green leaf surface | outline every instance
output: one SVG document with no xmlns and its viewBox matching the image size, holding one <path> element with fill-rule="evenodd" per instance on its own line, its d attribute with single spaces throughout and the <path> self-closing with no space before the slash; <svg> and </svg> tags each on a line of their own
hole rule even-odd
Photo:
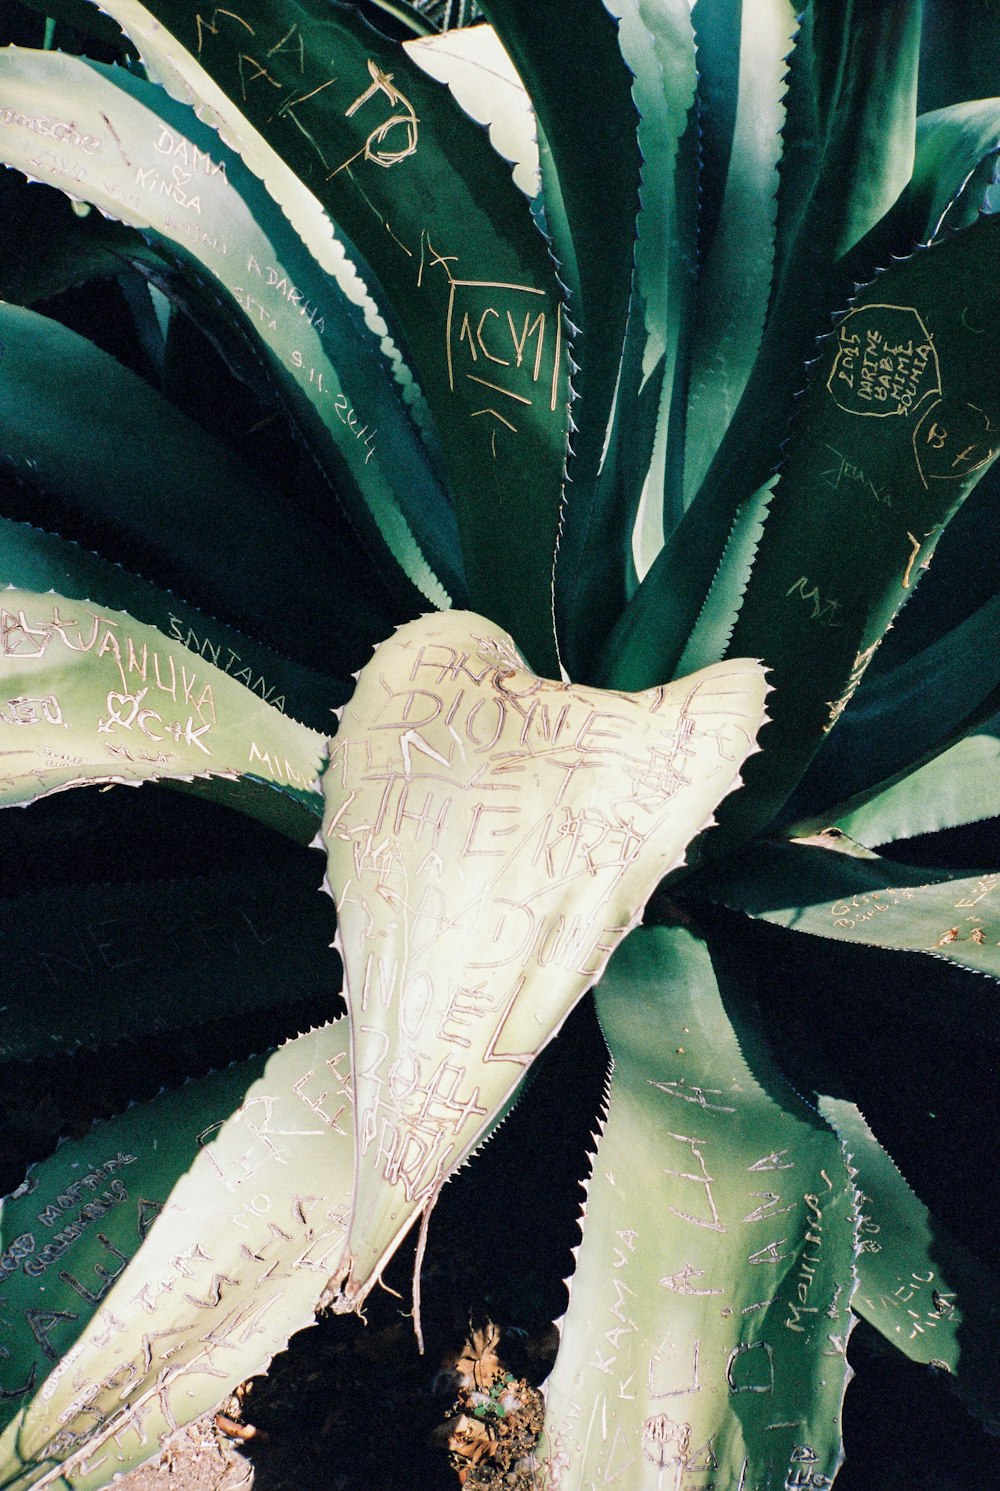
<svg viewBox="0 0 1000 1491">
<path fill-rule="evenodd" d="M 746 0 L 740 16 L 738 63 L 732 85 L 735 113 L 719 216 L 699 279 L 697 316 L 692 346 L 684 463 L 684 486 L 687 502 L 698 490 L 744 391 L 759 349 L 771 295 L 777 208 L 778 168 L 782 146 L 786 60 L 797 30 L 795 6 L 788 0 Z M 696 33 L 701 40 L 700 26 L 718 25 L 718 8 L 703 4 L 695 10 Z"/>
<path fill-rule="evenodd" d="M 727 862 L 725 875 L 699 884 L 699 892 L 734 909 L 796 931 L 856 944 L 928 954 L 993 978 L 1000 978 L 1000 875 L 991 872 L 969 875 L 907 865 L 878 856 L 835 832 L 809 842 L 762 841 Z"/>
<path fill-rule="evenodd" d="M 944 750 L 993 716 L 1000 701 L 1000 663 L 994 646 L 1000 615 L 1000 598 L 995 597 L 898 667 L 867 680 L 817 757 L 814 769 L 803 783 L 797 815 L 829 814 L 834 805 L 881 787 Z"/>
<path fill-rule="evenodd" d="M 821 231 L 823 257 L 836 258 L 850 251 L 889 210 L 909 180 L 913 164 L 922 6 L 919 0 L 899 0 L 888 6 L 877 0 L 814 0 L 811 36 L 816 83 L 818 121 L 823 143 L 821 164 L 803 235 Z"/>
<path fill-rule="evenodd" d="M 883 635 L 919 578 L 947 522 L 1000 448 L 1000 393 L 995 374 L 1000 357 L 1000 292 L 993 264 L 1000 224 L 986 219 L 954 239 L 937 244 L 886 270 L 859 298 L 824 348 L 792 433 L 731 644 L 734 654 L 760 656 L 769 668 L 776 692 L 766 747 L 731 827 L 740 835 L 763 825 L 783 803 L 847 705 Z M 988 328 L 980 336 L 968 330 L 968 312 L 974 306 Z"/>
<path fill-rule="evenodd" d="M 914 836 L 963 826 L 1000 815 L 1000 716 L 994 716 L 975 731 L 923 765 L 880 790 L 873 790 L 812 819 L 797 823 L 790 833 L 795 838 L 832 826 L 870 848 Z"/>
<path fill-rule="evenodd" d="M 638 491 L 638 510 L 632 542 L 636 576 L 630 576 L 629 595 L 637 578 L 644 575 L 682 508 L 684 394 L 696 304 L 699 195 L 706 183 L 700 169 L 702 141 L 696 98 L 697 70 L 690 7 L 681 0 L 665 5 L 640 2 L 638 15 L 651 40 L 658 69 L 636 65 L 647 54 L 635 42 L 636 26 L 622 27 L 623 52 L 637 76 L 633 91 L 640 114 L 639 143 L 643 158 L 640 214 L 637 227 L 636 272 L 625 356 L 637 337 L 641 354 L 641 382 L 623 385 L 635 389 L 633 413 L 621 395 L 616 403 L 611 449 L 625 513 L 631 519 Z M 657 410 L 650 447 L 645 406 Z"/>
<path fill-rule="evenodd" d="M 331 711 L 347 700 L 352 683 L 332 678 L 294 662 L 165 591 L 72 543 L 22 523 L 0 518 L 0 586 L 43 593 L 52 590 L 75 601 L 92 601 L 97 607 L 121 611 L 175 639 L 193 653 L 219 667 L 273 707 L 324 733 L 329 730 Z"/>
<path fill-rule="evenodd" d="M 0 592 L 0 674 L 4 699 L 0 708 L 0 805 L 26 803 L 69 787 L 203 779 L 209 797 L 216 778 L 228 778 L 247 810 L 287 830 L 287 797 L 295 807 L 318 814 L 321 806 L 316 784 L 327 752 L 324 737 L 278 712 L 216 666 L 192 655 L 184 646 L 123 613 L 60 597 L 10 589 Z"/>
<path fill-rule="evenodd" d="M 57 295 L 92 278 L 119 274 L 137 260 L 161 270 L 166 266 L 140 234 L 91 210 L 80 216 L 80 204 L 73 205 L 61 192 L 44 188 L 39 182 L 28 183 L 11 170 L 0 173 L 0 208 L 4 216 L 5 230 L 0 242 L 0 298 L 28 305 Z"/>
<path fill-rule="evenodd" d="M 65 1144 L 4 1202 L 0 1216 L 3 1274 L 0 1421 L 0 1485 L 13 1491 L 45 1486 L 97 1491 L 114 1476 L 155 1456 L 171 1431 L 211 1409 L 239 1383 L 265 1367 L 294 1331 L 310 1324 L 324 1269 L 343 1238 L 351 1175 L 350 1103 L 346 1021 L 340 1021 L 293 1040 L 274 1053 L 227 1068 L 95 1127 L 86 1139 Z"/>
<path fill-rule="evenodd" d="M 38 40 L 40 44 L 46 22 L 54 22 L 57 28 L 67 27 L 105 48 L 110 48 L 117 54 L 133 51 L 118 26 L 106 13 L 84 0 L 20 0 L 38 14 Z M 56 40 L 65 42 L 64 38 L 57 33 Z"/>
<path fill-rule="evenodd" d="M 3 94 L 18 111 L 0 139 L 5 162 L 67 190 L 133 226 L 152 229 L 162 242 L 185 252 L 224 289 L 226 302 L 253 334 L 281 395 L 325 458 L 370 551 L 387 559 L 385 545 L 418 592 L 438 605 L 447 598 L 428 569 L 395 497 L 396 482 L 417 509 L 443 506 L 422 445 L 388 372 L 388 363 L 375 352 L 387 331 L 384 323 L 368 328 L 363 310 L 330 286 L 253 176 L 220 144 L 217 136 L 159 89 L 122 71 L 102 70 L 72 57 L 7 49 L 0 60 Z M 38 137 L 30 123 L 56 97 L 74 114 L 70 161 L 38 149 Z"/>
<path fill-rule="evenodd" d="M 535 102 L 545 140 L 543 179 L 546 221 L 562 278 L 570 289 L 569 313 L 574 326 L 574 428 L 569 469 L 571 499 L 565 509 L 556 570 L 556 614 L 566 662 L 573 676 L 586 677 L 596 646 L 625 603 L 632 525 L 653 446 L 664 360 L 675 361 L 678 320 L 668 322 L 668 302 L 679 303 L 671 199 L 678 144 L 694 94 L 690 19 L 685 5 L 653 6 L 633 0 L 586 4 L 586 24 L 580 24 L 579 8 L 559 2 L 542 8 L 518 1 L 500 0 L 488 9 Z M 641 425 L 635 419 L 636 401 L 651 379 Z M 663 464 L 652 504 L 659 517 Z"/>
<path fill-rule="evenodd" d="M 861 265 L 837 258 L 890 206 L 909 178 L 913 152 L 916 46 L 919 35 L 919 8 L 915 0 L 883 7 L 877 0 L 822 0 L 804 34 L 825 79 L 815 104 L 822 147 L 808 206 L 802 208 L 794 246 L 786 255 L 787 270 L 776 293 L 755 364 L 742 398 L 698 494 L 638 588 L 605 648 L 596 675 L 602 686 L 639 688 L 675 674 L 712 584 L 720 559 L 742 504 L 753 499 L 777 467 L 806 376 L 805 363 L 816 355 L 816 339 L 828 330 L 830 317 L 844 306 L 857 280 L 875 273 L 878 262 L 866 257 Z M 768 245 L 756 244 L 757 253 L 771 253 Z"/>
<path fill-rule="evenodd" d="M 618 1483 L 635 1491 L 708 1483 L 726 1487 L 778 1485 L 828 1487 L 840 1462 L 840 1407 L 846 1382 L 854 1235 L 852 1196 L 836 1135 L 784 1085 L 760 1050 L 748 1061 L 738 1047 L 705 945 L 681 929 L 642 928 L 621 946 L 597 989 L 598 1012 L 614 1061 L 609 1109 L 587 1193 L 583 1235 L 555 1369 L 547 1384 L 545 1444 L 549 1485 L 567 1491 Z"/>
<path fill-rule="evenodd" d="M 996 1347 L 1000 1326 L 999 1283 L 929 1214 L 876 1139 L 858 1108 L 847 1101 L 821 1096 L 819 1110 L 842 1137 L 860 1196 L 859 1249 L 856 1264 L 858 1283 L 851 1307 L 911 1360 L 940 1367 L 957 1377 L 956 1388 L 968 1405 L 995 1428 L 1000 1401 L 1000 1376 Z"/>
<path fill-rule="evenodd" d="M 359 1307 L 402 1237 L 491 1127 L 533 1061 L 590 986 L 664 874 L 683 861 L 688 845 L 734 786 L 763 716 L 764 683 L 754 662 L 729 663 L 634 697 L 541 679 L 530 671 L 509 637 L 475 614 L 454 611 L 412 622 L 379 647 L 343 714 L 324 782 L 327 879 L 337 905 L 356 1071 L 357 1157 L 354 1221 L 327 1298 L 340 1311 Z"/>
<path fill-rule="evenodd" d="M 34 311 L 0 303 L 0 394 L 3 400 L 1 461 L 19 477 L 61 497 L 70 514 L 138 544 L 158 571 L 165 569 L 182 589 L 279 649 L 299 651 L 306 623 L 288 610 L 288 574 L 299 575 L 301 607 L 310 618 L 308 654 L 316 656 L 313 628 L 341 634 L 347 658 L 363 662 L 369 643 L 390 625 L 394 610 L 354 584 L 348 565 L 340 565 L 334 536 L 303 514 L 290 523 L 281 494 L 136 375 L 84 338 Z M 245 568 L 249 551 L 266 556 L 250 589 Z M 331 600 L 331 580 L 345 570 L 335 605 Z"/>
<path fill-rule="evenodd" d="M 632 95 L 639 117 L 638 138 L 642 167 L 632 297 L 612 417 L 598 469 L 593 507 L 586 532 L 587 548 L 577 569 L 569 563 L 576 534 L 575 508 L 568 513 L 556 576 L 564 607 L 580 616 L 576 631 L 586 639 L 587 676 L 592 675 L 594 658 L 634 586 L 634 568 L 643 575 L 662 544 L 664 529 L 680 511 L 683 457 L 682 422 L 683 398 L 676 393 L 684 384 L 695 299 L 698 175 L 695 105 L 696 74 L 694 44 L 689 7 L 684 3 L 656 4 L 628 2 L 613 7 L 620 14 L 619 45 L 633 76 Z M 588 594 L 590 598 L 586 624 L 582 620 Z"/>
<path fill-rule="evenodd" d="M 567 371 L 558 282 L 528 205 L 481 128 L 398 47 L 367 26 L 349 8 L 307 0 L 244 4 L 238 13 L 219 8 L 206 18 L 171 0 L 144 7 L 135 0 L 111 0 L 110 8 L 139 46 L 145 62 L 178 96 L 192 98 L 265 183 L 320 261 L 330 236 L 325 210 L 357 246 L 398 318 L 417 375 L 434 413 L 458 520 L 470 598 L 498 621 L 511 625 L 539 667 L 556 671 L 551 604 L 551 569 L 561 504 L 567 421 Z"/>
<path fill-rule="evenodd" d="M 258 866 L 251 872 L 180 881 L 114 886 L 80 886 L 0 901 L 0 940 L 8 973 L 4 994 L 4 1019 L 0 1037 L 0 1061 L 25 1060 L 78 1047 L 179 1028 L 264 1007 L 314 999 L 328 1010 L 340 981 L 337 960 L 329 949 L 336 925 L 328 900 L 315 894 L 319 872 L 308 855 L 300 868 Z"/>
<path fill-rule="evenodd" d="M 1000 99 L 988 98 L 925 114 L 918 120 L 916 160 L 910 190 L 914 212 L 925 225 L 924 237 L 938 236 L 944 231 L 957 231 L 975 221 L 980 211 L 994 212 L 1000 204 L 996 182 L 1000 152 Z"/>
<path fill-rule="evenodd" d="M 993 97 L 997 90 L 996 56 L 1000 38 L 1000 13 L 994 0 L 965 0 L 959 5 L 953 0 L 924 0 L 920 77 L 920 111 L 935 110 L 968 100 Z"/>
</svg>

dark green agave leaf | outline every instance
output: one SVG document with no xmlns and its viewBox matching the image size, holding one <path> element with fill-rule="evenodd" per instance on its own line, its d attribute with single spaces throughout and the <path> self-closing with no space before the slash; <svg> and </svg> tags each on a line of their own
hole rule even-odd
<svg viewBox="0 0 1000 1491">
<path fill-rule="evenodd" d="M 334 606 L 332 582 L 341 568 L 336 544 L 319 523 L 298 515 L 292 525 L 278 493 L 246 464 L 132 372 L 79 335 L 37 312 L 0 302 L 0 392 L 3 402 L 0 460 L 24 480 L 60 497 L 71 515 L 129 537 L 200 600 L 282 650 L 298 651 L 305 623 L 288 609 L 288 576 L 297 575 L 298 600 L 307 614 L 325 616 L 327 636 L 336 627 L 355 666 L 365 660 L 370 642 L 390 624 L 383 607 L 353 584 L 348 570 Z M 251 587 L 247 585 L 247 553 L 265 555 Z"/>
<path fill-rule="evenodd" d="M 945 1231 L 916 1197 L 853 1103 L 821 1096 L 819 1110 L 842 1137 L 859 1195 L 859 1248 L 855 1264 L 859 1283 L 852 1297 L 852 1308 L 910 1359 L 944 1369 L 956 1377 L 956 1387 L 966 1404 L 995 1427 L 1000 1403 L 1000 1375 L 996 1347 L 1000 1322 L 1000 1286 L 984 1267 Z"/>
<path fill-rule="evenodd" d="M 938 236 L 943 232 L 959 230 L 975 221 L 980 211 L 994 212 L 1000 204 L 1000 191 L 996 183 L 1000 145 L 1000 100 L 988 98 L 925 114 L 918 120 L 916 161 L 910 191 L 913 211 L 923 220 L 925 237 Z M 994 83 L 1000 88 L 1000 76 Z"/>
<path fill-rule="evenodd" d="M 996 61 L 1000 44 L 1000 14 L 994 0 L 924 0 L 923 30 L 920 73 L 920 111 L 935 110 L 968 100 L 992 97 L 997 91 Z"/>
<path fill-rule="evenodd" d="M 919 34 L 919 7 L 915 0 L 886 7 L 868 0 L 821 0 L 803 37 L 824 77 L 813 105 L 822 144 L 817 174 L 801 217 L 782 283 L 777 287 L 761 346 L 744 393 L 697 496 L 635 594 L 604 651 L 597 677 L 603 685 L 637 688 L 673 675 L 701 614 L 714 629 L 716 622 L 704 606 L 723 552 L 744 503 L 753 503 L 776 469 L 805 378 L 805 363 L 816 354 L 816 338 L 827 330 L 830 315 L 842 307 L 857 280 L 875 272 L 876 263 L 866 257 L 862 266 L 841 258 L 889 207 L 909 179 L 913 152 L 916 50 Z M 770 242 L 756 245 L 757 252 L 770 254 Z"/>
<path fill-rule="evenodd" d="M 995 597 L 899 666 L 867 680 L 835 731 L 829 736 L 802 786 L 795 811 L 796 816 L 819 815 L 829 821 L 835 805 L 879 790 L 987 723 L 1000 705 L 1000 662 L 994 645 L 1000 618 L 1000 598 Z"/>
<path fill-rule="evenodd" d="M 550 1485 L 569 1491 L 611 1484 L 686 1486 L 692 1476 L 726 1487 L 777 1485 L 829 1486 L 841 1459 L 840 1408 L 846 1382 L 854 1235 L 852 1194 L 837 1138 L 817 1114 L 795 1099 L 759 1051 L 748 1066 L 727 1016 L 706 946 L 681 929 L 642 928 L 621 944 L 597 990 L 598 1012 L 614 1059 L 610 1100 L 584 1208 L 584 1231 L 555 1369 L 548 1382 L 545 1443 Z"/>
<path fill-rule="evenodd" d="M 57 1150 L 0 1208 L 0 1331 L 0 1486 L 18 1491 L 42 1484 L 91 1491 L 155 1455 L 170 1432 L 216 1406 L 238 1383 L 264 1368 L 293 1332 L 311 1323 L 324 1269 L 343 1238 L 351 1185 L 350 1096 L 346 1022 L 339 1021 L 131 1110 Z"/>
<path fill-rule="evenodd" d="M 778 170 L 783 144 L 786 60 L 798 28 L 793 0 L 750 0 L 743 5 L 734 71 L 728 89 L 734 114 L 718 217 L 699 279 L 697 313 L 692 344 L 684 465 L 684 489 L 688 502 L 697 492 L 739 402 L 756 360 L 771 298 L 777 208 Z M 703 28 L 710 32 L 726 19 L 723 9 L 704 0 L 694 11 L 696 38 L 704 46 Z M 716 49 L 708 45 L 710 58 Z"/>
<path fill-rule="evenodd" d="M 545 220 L 568 299 L 574 361 L 570 477 L 572 484 L 560 535 L 556 597 L 557 622 L 570 672 L 580 677 L 602 629 L 610 625 L 624 604 L 630 528 L 638 493 L 621 490 L 612 430 L 619 409 L 630 425 L 641 370 L 636 360 L 622 361 L 636 261 L 636 229 L 644 146 L 637 136 L 643 95 L 663 97 L 662 71 L 635 0 L 605 6 L 600 0 L 556 0 L 541 7 L 528 0 L 496 0 L 484 6 L 533 100 L 546 148 L 542 155 Z M 635 305 L 632 311 L 642 328 L 642 306 Z"/>
<path fill-rule="evenodd" d="M 0 1061 L 31 1059 L 57 1050 L 119 1040 L 124 1029 L 133 1040 L 147 1032 L 183 1027 L 257 1008 L 313 998 L 328 1011 L 340 979 L 337 961 L 329 948 L 336 927 L 330 900 L 317 894 L 319 872 L 308 854 L 300 866 L 273 868 L 262 862 L 250 872 L 179 881 L 119 886 L 82 886 L 0 901 L 0 939 L 8 972 L 4 992 L 4 1019 L 0 1035 Z M 145 955 L 150 945 L 156 947 L 155 959 Z"/>
<path fill-rule="evenodd" d="M 20 0 L 39 14 L 39 42 L 46 21 L 53 21 L 58 29 L 54 38 L 57 44 L 63 40 L 62 28 L 69 27 L 81 36 L 99 44 L 103 48 L 110 48 L 117 54 L 124 54 L 132 50 L 117 24 L 99 8 L 85 0 Z"/>
<path fill-rule="evenodd" d="M 0 142 L 5 162 L 82 198 L 189 254 L 202 271 L 222 282 L 230 302 L 257 337 L 270 372 L 295 415 L 332 464 L 338 487 L 375 555 L 388 550 L 417 590 L 410 595 L 411 608 L 423 598 L 442 606 L 448 599 L 422 556 L 395 495 L 397 485 L 418 510 L 442 505 L 420 437 L 406 414 L 383 359 L 375 353 L 386 327 L 374 335 L 360 309 L 331 288 L 254 178 L 220 146 L 218 138 L 160 90 L 123 72 L 101 72 L 95 65 L 59 55 L 8 50 L 0 58 L 3 95 L 16 111 Z M 74 115 L 71 135 L 56 121 L 68 158 L 53 150 L 39 150 L 34 120 L 47 117 L 54 96 Z M 354 275 L 354 294 L 363 294 Z"/>
<path fill-rule="evenodd" d="M 792 930 L 851 943 L 931 955 L 994 978 L 1000 977 L 1000 875 L 991 871 L 970 875 L 912 866 L 882 858 L 835 831 L 817 840 L 794 842 L 761 841 L 727 861 L 725 875 L 698 885 L 701 893 L 732 908 Z"/>
<path fill-rule="evenodd" d="M 4 216 L 5 231 L 0 241 L 0 298 L 29 306 L 94 278 L 120 275 L 137 261 L 161 273 L 167 266 L 138 233 L 97 213 L 70 202 L 63 194 L 23 180 L 13 171 L 0 172 L 0 209 Z"/>
<path fill-rule="evenodd" d="M 986 218 L 968 230 L 885 270 L 859 297 L 823 350 L 795 425 L 730 646 L 734 655 L 759 655 L 770 669 L 775 691 L 772 725 L 734 817 L 740 833 L 762 825 L 780 807 L 849 702 L 881 638 L 915 585 L 949 519 L 1000 449 L 1000 288 L 994 263 L 1000 223 Z"/>
<path fill-rule="evenodd" d="M 832 826 L 870 848 L 915 836 L 962 826 L 1000 815 L 1000 715 L 996 715 L 932 760 L 889 785 L 839 805 L 811 821 L 797 823 L 790 833 L 795 838 Z"/>
<path fill-rule="evenodd" d="M 356 245 L 398 317 L 414 369 L 434 414 L 458 519 L 470 602 L 513 630 L 538 667 L 551 674 L 557 670 L 551 611 L 551 570 L 562 498 L 567 422 L 567 362 L 558 281 L 526 201 L 480 127 L 401 48 L 387 41 L 347 7 L 310 0 L 251 1 L 236 12 L 219 8 L 208 19 L 173 0 L 111 0 L 108 7 L 136 42 L 149 69 L 180 97 L 191 98 L 263 180 L 315 254 L 321 257 L 330 238 L 326 210 Z"/>
</svg>

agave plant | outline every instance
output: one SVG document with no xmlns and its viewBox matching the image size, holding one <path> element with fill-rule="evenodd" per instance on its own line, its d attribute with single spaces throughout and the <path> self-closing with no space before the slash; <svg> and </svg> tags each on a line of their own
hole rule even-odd
<svg viewBox="0 0 1000 1491">
<path fill-rule="evenodd" d="M 439 1194 L 515 1103 L 529 1069 L 591 987 L 612 1064 L 536 1472 L 548 1487 L 826 1488 L 837 1474 L 851 1321 L 859 1314 L 912 1360 L 937 1366 L 989 1425 L 997 1412 L 996 1307 L 988 1274 L 915 1198 L 842 1081 L 863 1020 L 935 1022 L 990 1040 L 1000 933 L 988 842 L 947 833 L 998 816 L 994 459 L 1000 449 L 1000 291 L 994 174 L 1000 149 L 1000 6 L 927 0 L 669 0 L 482 0 L 488 23 L 436 33 L 425 5 L 256 0 L 199 10 L 170 0 L 62 0 L 45 21 L 27 9 L 0 60 L 0 151 L 6 224 L 0 306 L 6 516 L 0 519 L 0 789 L 10 854 L 39 869 L 0 905 L 9 972 L 2 1052 L 8 1064 L 338 990 L 348 1014 L 135 1107 L 59 1148 L 3 1203 L 0 1257 L 0 1485 L 100 1488 L 260 1368 L 319 1308 L 359 1312 L 404 1236 L 429 1227 Z M 156 823 L 116 818 L 125 786 L 158 783 L 245 816 L 249 869 L 191 850 L 192 877 L 154 880 Z M 781 1036 L 774 984 L 804 1019 L 835 1001 L 841 1077 Z M 105 885 L 105 822 L 123 823 L 134 883 Z M 72 835 L 96 847 L 67 904 L 54 860 Z M 95 282 L 116 324 L 87 325 Z M 931 578 L 903 613 L 953 517 Z"/>
</svg>

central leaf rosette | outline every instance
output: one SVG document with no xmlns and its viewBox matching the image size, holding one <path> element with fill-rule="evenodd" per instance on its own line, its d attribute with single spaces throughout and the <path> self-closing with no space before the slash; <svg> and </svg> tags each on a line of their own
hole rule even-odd
<svg viewBox="0 0 1000 1491">
<path fill-rule="evenodd" d="M 478 615 L 448 611 L 405 625 L 376 650 L 344 712 L 324 781 L 328 884 L 336 902 L 352 1033 L 355 1092 L 355 1176 L 352 1218 L 344 1253 L 322 1301 L 342 1310 L 358 1307 L 404 1234 L 503 1112 L 527 1069 L 592 984 L 664 875 L 683 863 L 686 848 L 734 786 L 764 718 L 765 672 L 755 660 L 730 660 L 666 685 L 637 693 L 613 692 L 543 679 L 531 672 L 508 635 Z"/>
</svg>

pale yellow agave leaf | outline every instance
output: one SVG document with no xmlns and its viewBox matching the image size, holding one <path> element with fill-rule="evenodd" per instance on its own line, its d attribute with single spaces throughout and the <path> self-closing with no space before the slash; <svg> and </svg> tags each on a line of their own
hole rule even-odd
<svg viewBox="0 0 1000 1491">
<path fill-rule="evenodd" d="M 764 718 L 765 670 L 755 661 L 731 660 L 662 687 L 630 695 L 542 679 L 528 669 L 509 636 L 478 615 L 450 611 L 410 622 L 377 649 L 343 715 L 324 785 L 328 885 L 336 901 L 351 1023 L 355 1084 L 355 1183 L 351 1225 L 342 1258 L 322 1300 L 340 1311 L 358 1307 L 402 1237 L 492 1125 L 530 1065 L 604 967 L 662 877 L 683 862 L 685 849 L 734 786 Z"/>
</svg>

